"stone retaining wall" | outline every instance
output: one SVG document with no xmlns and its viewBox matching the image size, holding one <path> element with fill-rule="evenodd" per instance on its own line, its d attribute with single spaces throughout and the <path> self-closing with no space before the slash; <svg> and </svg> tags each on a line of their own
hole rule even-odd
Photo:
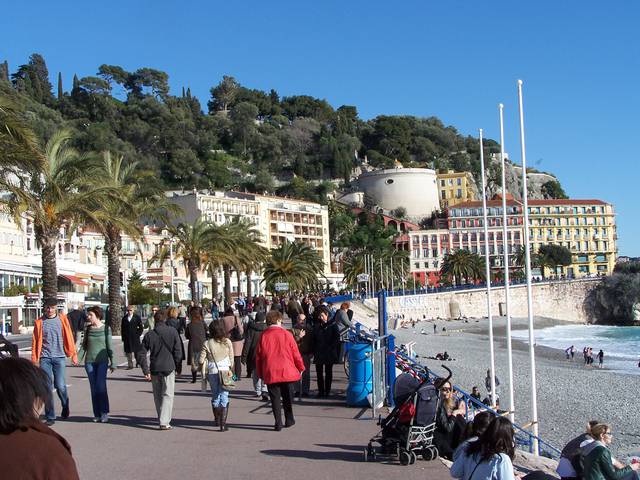
<svg viewBox="0 0 640 480">
<path fill-rule="evenodd" d="M 438 293 L 392 297 L 387 298 L 387 309 L 390 318 L 399 314 L 404 314 L 406 319 L 421 319 L 424 315 L 427 319 L 438 318 L 487 317 L 486 288 Z M 599 278 L 568 281 L 539 283 L 532 285 L 533 315 L 580 323 L 586 323 L 589 319 L 584 307 L 585 299 L 589 292 L 599 283 Z M 519 285 L 510 287 L 510 305 L 512 317 L 526 317 L 528 313 L 526 285 Z M 498 316 L 504 308 L 500 309 L 499 303 L 504 303 L 504 287 L 492 288 L 492 313 Z M 374 298 L 366 301 L 368 306 L 377 307 L 377 302 Z"/>
</svg>

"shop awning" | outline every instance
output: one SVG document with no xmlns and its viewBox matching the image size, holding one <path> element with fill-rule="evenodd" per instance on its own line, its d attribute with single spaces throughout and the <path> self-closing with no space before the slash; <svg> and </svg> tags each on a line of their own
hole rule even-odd
<svg viewBox="0 0 640 480">
<path fill-rule="evenodd" d="M 74 284 L 81 286 L 88 286 L 88 283 L 84 280 L 74 275 L 60 274 L 57 276 L 67 280 Z"/>
<path fill-rule="evenodd" d="M 91 277 L 92 280 L 97 281 L 104 281 L 106 277 L 104 276 L 106 275 L 92 274 Z"/>
</svg>

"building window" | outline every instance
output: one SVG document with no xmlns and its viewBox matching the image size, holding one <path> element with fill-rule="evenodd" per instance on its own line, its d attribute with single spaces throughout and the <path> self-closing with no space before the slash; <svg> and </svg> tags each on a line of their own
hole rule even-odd
<svg viewBox="0 0 640 480">
<path fill-rule="evenodd" d="M 444 199 L 442 200 L 446 199 L 446 192 L 445 190 L 441 190 L 441 199 Z"/>
<path fill-rule="evenodd" d="M 458 186 L 461 186 L 462 182 L 461 178 L 458 178 L 456 183 L 457 183 Z"/>
<path fill-rule="evenodd" d="M 445 185 L 445 180 L 443 179 L 441 179 L 440 183 L 443 188 Z"/>
</svg>

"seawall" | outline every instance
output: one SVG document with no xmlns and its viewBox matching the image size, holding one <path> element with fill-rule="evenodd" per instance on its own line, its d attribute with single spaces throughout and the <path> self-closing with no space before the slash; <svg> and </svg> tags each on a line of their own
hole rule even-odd
<svg viewBox="0 0 640 480">
<path fill-rule="evenodd" d="M 463 317 L 487 317 L 486 289 L 472 289 L 436 293 L 388 297 L 387 302 L 387 310 L 390 318 L 399 315 L 405 315 L 405 319 L 420 319 L 424 316 L 428 319 L 440 318 L 447 319 Z M 580 279 L 581 280 L 535 283 L 532 287 L 533 314 L 539 316 L 579 323 L 587 323 L 590 317 L 585 309 L 585 300 L 589 292 L 602 280 L 598 278 Z M 512 317 L 524 317 L 528 316 L 526 285 L 510 286 L 510 305 Z M 504 313 L 504 305 L 498 306 L 505 302 L 505 287 L 493 287 L 492 292 L 492 311 L 495 316 Z M 367 299 L 365 305 L 377 309 L 377 299 Z"/>
</svg>

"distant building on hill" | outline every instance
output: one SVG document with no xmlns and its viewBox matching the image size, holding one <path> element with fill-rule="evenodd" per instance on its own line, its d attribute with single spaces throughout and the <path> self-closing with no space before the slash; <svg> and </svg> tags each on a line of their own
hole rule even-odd
<svg viewBox="0 0 640 480">
<path fill-rule="evenodd" d="M 378 170 L 364 173 L 357 178 L 357 187 L 364 195 L 364 206 L 372 208 L 376 213 L 390 214 L 390 212 L 399 208 L 404 208 L 408 219 L 418 221 L 426 217 L 430 217 L 433 212 L 439 210 L 438 192 L 436 182 L 436 172 L 430 169 L 418 168 L 403 168 L 399 163 L 397 168 Z M 349 200 L 342 203 L 349 203 L 351 196 Z"/>
<path fill-rule="evenodd" d="M 478 198 L 478 192 L 473 175 L 469 172 L 456 172 L 453 170 L 449 170 L 445 173 L 437 173 L 437 180 L 439 199 L 441 209 L 445 209 L 464 202 L 473 201 Z"/>
</svg>

